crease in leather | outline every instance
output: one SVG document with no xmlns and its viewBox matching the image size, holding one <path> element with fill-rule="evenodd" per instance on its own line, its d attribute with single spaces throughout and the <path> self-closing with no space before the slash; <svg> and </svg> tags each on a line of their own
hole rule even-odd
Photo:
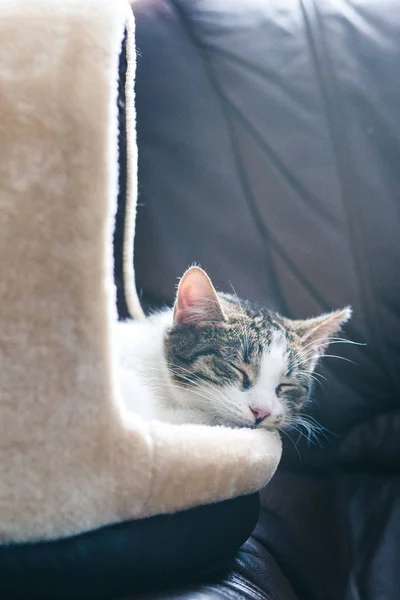
<svg viewBox="0 0 400 600">
<path fill-rule="evenodd" d="M 398 373 L 393 377 L 390 367 L 391 359 L 386 355 L 385 346 L 381 339 L 380 330 L 376 325 L 378 321 L 376 316 L 379 311 L 379 304 L 375 300 L 376 293 L 372 288 L 368 264 L 363 255 L 368 251 L 368 246 L 362 238 L 361 229 L 355 222 L 355 217 L 350 208 L 350 203 L 345 201 L 344 197 L 349 195 L 352 186 L 350 182 L 351 178 L 348 167 L 351 163 L 351 157 L 345 142 L 346 134 L 341 124 L 345 121 L 339 114 L 341 102 L 334 85 L 335 77 L 335 72 L 322 31 L 322 25 L 315 0 L 301 0 L 300 4 L 303 14 L 310 47 L 314 59 L 317 78 L 324 101 L 329 132 L 330 132 L 335 155 L 337 176 L 342 190 L 341 198 L 343 207 L 346 212 L 348 221 L 348 236 L 352 249 L 352 260 L 356 262 L 358 268 L 356 270 L 362 292 L 360 297 L 364 299 L 364 309 L 370 324 L 370 330 L 373 334 L 375 343 L 380 349 L 381 357 L 381 368 L 386 371 L 395 382 L 398 377 Z M 359 251 L 362 246 L 363 252 Z"/>
<path fill-rule="evenodd" d="M 211 71 L 206 55 L 191 26 L 190 20 L 186 18 L 184 10 L 179 3 L 174 0 L 170 0 L 176 9 L 181 19 L 185 20 L 186 27 L 193 42 L 201 55 L 208 74 L 210 83 L 223 107 L 223 113 L 226 120 L 231 143 L 231 149 L 233 153 L 246 201 L 252 215 L 254 222 L 259 230 L 265 246 L 269 243 L 285 262 L 289 268 L 307 290 L 323 311 L 329 310 L 329 306 L 311 283 L 293 263 L 278 240 L 267 227 L 265 221 L 260 215 L 256 207 L 256 203 L 247 180 L 246 171 L 238 150 L 231 121 L 227 114 L 234 110 L 243 119 L 241 112 L 227 100 Z M 269 155 L 275 165 L 282 174 L 285 181 L 291 182 L 297 192 L 302 189 L 299 182 L 295 182 L 290 173 L 269 148 Z M 279 279 L 275 269 L 275 284 L 284 313 L 289 314 L 284 295 L 278 286 Z M 271 264 L 275 264 L 270 252 Z M 245 120 L 246 125 L 249 129 L 249 123 Z M 252 131 L 257 140 L 256 132 Z M 305 191 L 300 192 L 304 197 Z M 265 143 L 261 140 L 264 147 Z"/>
</svg>

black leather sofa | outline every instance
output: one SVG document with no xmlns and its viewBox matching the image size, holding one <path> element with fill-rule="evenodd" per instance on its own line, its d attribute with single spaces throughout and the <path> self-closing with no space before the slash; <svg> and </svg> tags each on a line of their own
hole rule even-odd
<svg viewBox="0 0 400 600">
<path fill-rule="evenodd" d="M 300 436 L 286 437 L 283 458 L 277 474 L 259 497 L 252 496 L 172 515 L 117 525 L 62 541 L 0 547 L 0 598 L 186 600 L 399 600 L 400 589 L 400 7 L 396 0 L 136 0 L 133 8 L 136 17 L 138 54 L 137 95 L 139 162 L 139 208 L 136 243 L 137 283 L 148 308 L 172 301 L 177 278 L 193 260 L 203 264 L 218 287 L 263 304 L 292 317 L 307 316 L 351 303 L 355 312 L 346 334 L 361 345 L 335 345 L 320 369 L 327 380 L 317 387 L 307 413 L 325 428 L 313 444 Z M 115 240 L 119 313 L 125 315 L 121 275 L 121 210 Z M 124 200 L 123 134 L 121 138 L 121 206 Z"/>
<path fill-rule="evenodd" d="M 136 18 L 138 55 L 137 92 L 139 162 L 139 209 L 136 244 L 136 265 L 139 288 L 148 307 L 172 301 L 176 279 L 193 260 L 208 270 L 219 289 L 229 290 L 231 283 L 238 294 L 297 318 L 351 303 L 355 312 L 346 334 L 361 345 L 333 345 L 329 353 L 345 359 L 325 358 L 320 371 L 328 379 L 316 388 L 308 413 L 326 428 L 314 444 L 291 433 L 292 441 L 286 438 L 284 454 L 278 473 L 261 496 L 261 509 L 257 527 L 227 570 L 186 587 L 177 585 L 174 590 L 148 598 L 291 600 L 398 600 L 400 596 L 400 80 L 400 6 L 397 1 L 271 0 L 137 0 L 133 7 Z"/>
</svg>

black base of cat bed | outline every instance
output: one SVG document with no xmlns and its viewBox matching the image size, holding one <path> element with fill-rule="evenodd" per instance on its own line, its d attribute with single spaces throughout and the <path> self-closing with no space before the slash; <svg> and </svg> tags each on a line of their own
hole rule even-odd
<svg viewBox="0 0 400 600">
<path fill-rule="evenodd" d="M 258 495 L 251 495 L 170 515 L 161 515 L 146 519 L 118 524 L 63 540 L 33 544 L 13 545 L 0 547 L 0 598 L 25 600 L 29 598 L 78 600 L 127 598 L 139 593 L 164 588 L 173 583 L 186 582 L 219 568 L 230 559 L 251 533 L 257 521 L 259 508 Z"/>
</svg>

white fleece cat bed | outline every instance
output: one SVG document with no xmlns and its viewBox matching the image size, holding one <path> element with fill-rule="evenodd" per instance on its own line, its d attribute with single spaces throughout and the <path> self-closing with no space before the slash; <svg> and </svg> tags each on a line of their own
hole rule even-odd
<svg viewBox="0 0 400 600">
<path fill-rule="evenodd" d="M 127 30 L 127 57 L 126 104 L 128 159 L 128 211 L 125 259 L 131 312 L 140 317 L 141 312 L 134 288 L 131 263 L 136 192 L 136 157 L 133 88 L 135 54 L 131 8 L 122 0 L 30 0 L 1 0 L 0 5 L 0 346 L 1 364 L 0 397 L 0 542 L 59 538 L 123 520 L 176 511 L 257 491 L 269 481 L 280 459 L 281 447 L 279 436 L 262 430 L 236 430 L 190 425 L 169 425 L 121 415 L 111 325 L 116 316 L 112 255 L 112 243 L 118 179 L 118 123 L 117 100 L 119 54 Z"/>
</svg>

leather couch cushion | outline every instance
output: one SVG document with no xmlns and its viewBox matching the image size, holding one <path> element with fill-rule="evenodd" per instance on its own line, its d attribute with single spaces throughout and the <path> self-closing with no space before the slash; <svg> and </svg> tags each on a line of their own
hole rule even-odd
<svg viewBox="0 0 400 600">
<path fill-rule="evenodd" d="M 172 301 L 177 277 L 195 260 L 208 270 L 219 289 L 234 289 L 241 296 L 299 318 L 351 303 L 355 314 L 346 332 L 352 340 L 366 345 L 332 345 L 329 353 L 345 359 L 324 358 L 320 373 L 328 378 L 316 386 L 308 414 L 326 428 L 314 444 L 297 433 L 289 433 L 280 470 L 262 495 L 262 512 L 255 534 L 242 549 L 229 576 L 221 576 L 217 585 L 206 584 L 177 593 L 178 598 L 234 598 L 231 581 L 239 573 L 257 591 L 253 594 L 242 589 L 240 597 L 315 600 L 398 600 L 400 585 L 399 527 L 400 433 L 400 279 L 397 274 L 400 261 L 400 122 L 399 118 L 400 13 L 395 0 L 338 2 L 333 0 L 214 1 L 210 0 L 139 0 L 134 4 L 139 52 L 137 83 L 139 162 L 139 211 L 136 259 L 139 287 L 148 306 Z"/>
</svg>

